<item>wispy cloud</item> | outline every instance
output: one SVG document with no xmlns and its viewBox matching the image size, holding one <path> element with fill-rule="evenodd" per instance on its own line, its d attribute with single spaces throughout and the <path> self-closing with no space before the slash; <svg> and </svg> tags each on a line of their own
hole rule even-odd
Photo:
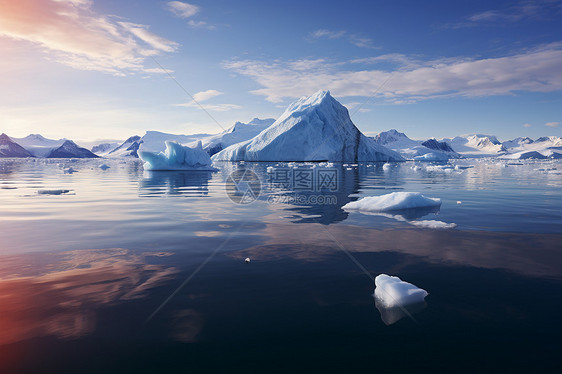
<svg viewBox="0 0 562 374">
<path fill-rule="evenodd" d="M 196 5 L 191 4 L 178 1 L 171 1 L 166 4 L 167 9 L 173 13 L 177 16 L 181 18 L 190 18 L 196 14 L 200 11 L 200 7 Z"/>
<path fill-rule="evenodd" d="M 562 43 L 554 43 L 508 56 L 496 58 L 478 59 L 459 58 L 455 59 L 432 60 L 425 63 L 421 62 L 397 68 L 392 71 L 379 69 L 365 70 L 350 70 L 353 66 L 340 63 L 331 63 L 320 60 L 275 61 L 271 62 L 251 60 L 231 60 L 222 63 L 223 67 L 250 78 L 263 87 L 251 92 L 265 97 L 272 102 L 281 102 L 287 98 L 293 98 L 322 89 L 329 89 L 340 97 L 362 96 L 367 97 L 372 96 L 382 83 L 388 80 L 388 84 L 381 88 L 377 96 L 389 102 L 401 103 L 412 102 L 428 99 L 460 96 L 469 97 L 501 95 L 510 95 L 519 91 L 536 92 L 550 92 L 562 89 L 562 71 L 559 64 L 562 59 Z M 294 69 L 295 63 L 300 69 Z M 307 68 L 307 61 L 311 62 Z"/>
<path fill-rule="evenodd" d="M 173 52 L 179 47 L 178 43 L 159 36 L 149 31 L 149 26 L 125 22 L 117 17 L 96 13 L 92 8 L 93 1 L 87 0 L 30 0 L 22 1 L 0 0 L 0 36 L 33 43 L 48 53 L 48 57 L 77 69 L 101 71 L 117 75 L 123 75 L 150 71 L 145 68 L 145 57 L 165 52 Z"/>
<path fill-rule="evenodd" d="M 201 11 L 201 7 L 197 5 L 187 3 L 178 1 L 170 1 L 165 4 L 165 8 L 172 13 L 178 17 L 185 19 L 189 19 L 187 22 L 188 26 L 195 29 L 204 29 L 213 30 L 217 27 L 205 21 L 199 21 L 192 19 L 190 19 Z"/>
<path fill-rule="evenodd" d="M 379 47 L 374 46 L 372 39 L 362 36 L 358 34 L 354 34 L 343 30 L 337 31 L 328 30 L 324 29 L 320 29 L 310 33 L 306 38 L 310 41 L 321 39 L 343 39 L 352 44 L 358 47 L 363 48 L 370 48 L 374 49 Z"/>
<path fill-rule="evenodd" d="M 526 123 L 522 125 L 523 127 L 528 128 L 532 127 L 532 125 L 528 123 Z"/>
<path fill-rule="evenodd" d="M 193 95 L 193 98 L 198 102 L 202 102 L 210 99 L 214 97 L 219 96 L 223 94 L 224 93 L 216 90 L 205 90 L 207 91 L 202 91 L 197 93 Z"/>
<path fill-rule="evenodd" d="M 176 105 L 178 106 L 198 108 L 202 107 L 207 110 L 214 111 L 218 111 L 222 112 L 241 108 L 241 106 L 234 104 L 214 104 L 202 103 L 204 102 L 218 96 L 222 95 L 224 93 L 216 90 L 205 90 L 197 93 L 193 95 L 194 100 L 190 102 Z"/>
<path fill-rule="evenodd" d="M 500 9 L 493 9 L 475 13 L 470 15 L 460 22 L 449 24 L 446 26 L 453 28 L 473 27 L 485 24 L 495 25 L 522 21 L 526 19 L 533 19 L 540 20 L 551 15 L 562 12 L 562 1 L 558 0 L 526 0 L 515 2 L 510 5 Z"/>
<path fill-rule="evenodd" d="M 549 127 L 554 128 L 558 127 L 560 124 L 560 122 L 547 122 L 549 123 L 545 123 L 545 126 Z"/>
</svg>

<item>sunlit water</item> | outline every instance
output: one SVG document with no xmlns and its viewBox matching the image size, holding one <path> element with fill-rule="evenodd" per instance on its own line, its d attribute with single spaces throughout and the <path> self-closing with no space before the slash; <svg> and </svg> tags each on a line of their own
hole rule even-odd
<svg viewBox="0 0 562 374">
<path fill-rule="evenodd" d="M 334 165 L 338 187 L 330 191 L 282 191 L 269 166 L 291 169 L 286 165 L 261 163 L 221 164 L 218 172 L 144 172 L 139 161 L 102 160 L 111 167 L 102 171 L 99 160 L 16 160 L 0 159 L 0 361 L 7 372 L 349 372 L 363 370 L 382 372 L 557 372 L 562 328 L 562 163 L 551 161 L 517 163 L 494 160 L 461 160 L 457 169 L 426 168 L 425 164 L 403 163 L 383 168 L 382 164 Z M 340 207 L 358 198 L 397 191 L 414 191 L 442 199 L 441 210 L 379 215 L 346 212 Z M 429 291 L 426 304 L 409 315 L 374 304 L 372 277 L 382 273 L 396 275 Z M 261 183 L 259 200 L 247 205 L 232 202 L 227 193 L 234 191 L 230 172 L 251 169 Z M 410 223 L 421 220 L 437 220 L 458 225 L 452 230 L 422 229 Z M 309 203 L 320 196 L 325 204 Z"/>
</svg>

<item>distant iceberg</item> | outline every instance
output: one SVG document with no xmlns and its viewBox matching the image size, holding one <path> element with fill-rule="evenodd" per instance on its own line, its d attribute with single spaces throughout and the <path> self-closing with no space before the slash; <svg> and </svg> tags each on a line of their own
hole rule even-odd
<svg viewBox="0 0 562 374">
<path fill-rule="evenodd" d="M 356 210 L 370 212 L 383 212 L 412 209 L 439 207 L 442 201 L 438 198 L 430 198 L 425 196 L 418 192 L 395 192 L 379 196 L 365 197 L 357 201 L 349 203 L 343 206 L 343 210 Z"/>
<path fill-rule="evenodd" d="M 217 170 L 212 165 L 211 157 L 204 151 L 200 141 L 194 148 L 187 146 L 183 146 L 177 143 L 170 141 L 165 141 L 166 148 L 164 152 L 158 152 L 140 151 L 138 152 L 140 159 L 144 161 L 144 169 L 148 171 L 188 170 L 214 171 Z"/>
<path fill-rule="evenodd" d="M 279 119 L 269 127 L 251 139 L 228 147 L 214 155 L 212 160 L 219 161 L 319 161 L 353 162 L 370 161 L 405 161 L 400 154 L 378 144 L 374 140 L 363 135 L 352 122 L 347 109 L 331 96 L 328 91 L 320 91 L 309 97 L 303 97 L 290 105 Z"/>
<path fill-rule="evenodd" d="M 375 278 L 375 289 L 374 296 L 383 303 L 384 306 L 389 307 L 404 306 L 412 304 L 424 302 L 425 297 L 428 295 L 428 292 L 410 283 L 403 281 L 398 277 L 381 274 Z"/>
</svg>

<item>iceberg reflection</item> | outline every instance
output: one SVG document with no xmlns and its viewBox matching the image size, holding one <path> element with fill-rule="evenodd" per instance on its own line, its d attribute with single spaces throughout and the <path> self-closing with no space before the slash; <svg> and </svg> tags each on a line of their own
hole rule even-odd
<svg viewBox="0 0 562 374">
<path fill-rule="evenodd" d="M 209 193 L 209 182 L 212 178 L 213 173 L 208 171 L 148 171 L 143 174 L 143 178 L 139 184 L 140 196 L 147 197 L 173 195 L 181 195 L 195 197 L 207 196 Z"/>
<path fill-rule="evenodd" d="M 383 301 L 374 296 L 375 306 L 379 311 L 381 316 L 381 320 L 387 325 L 391 325 L 397 322 L 403 318 L 408 316 L 409 317 L 424 310 L 427 306 L 427 303 L 425 301 L 412 304 L 409 304 L 405 306 L 396 306 L 388 307 Z"/>
</svg>

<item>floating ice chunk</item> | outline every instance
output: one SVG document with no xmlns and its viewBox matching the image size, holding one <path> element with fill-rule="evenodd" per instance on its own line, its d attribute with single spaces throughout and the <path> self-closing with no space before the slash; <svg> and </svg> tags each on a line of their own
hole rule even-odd
<svg viewBox="0 0 562 374">
<path fill-rule="evenodd" d="M 414 160 L 421 161 L 445 161 L 449 160 L 449 155 L 448 155 L 444 153 L 437 153 L 431 152 L 423 155 L 417 156 L 414 157 Z"/>
<path fill-rule="evenodd" d="M 106 170 L 110 168 L 110 166 L 108 166 L 108 165 L 104 163 L 104 164 L 99 165 L 99 168 L 103 170 Z"/>
<path fill-rule="evenodd" d="M 406 282 L 395 276 L 391 276 L 384 274 L 380 274 L 375 279 L 375 289 L 374 296 L 381 301 L 384 306 L 387 307 L 403 306 L 423 302 L 425 297 L 428 295 L 428 292 L 410 283 Z"/>
<path fill-rule="evenodd" d="M 462 203 L 462 201 L 457 201 L 456 203 L 457 205 L 461 205 Z"/>
<path fill-rule="evenodd" d="M 166 151 L 157 153 L 139 150 L 139 158 L 144 161 L 144 169 L 148 171 L 179 170 L 193 170 L 214 171 L 218 170 L 212 167 L 212 162 L 208 153 L 203 150 L 200 140 L 197 145 L 193 148 L 169 141 L 166 141 Z"/>
<path fill-rule="evenodd" d="M 385 195 L 369 197 L 366 197 L 354 202 L 351 202 L 343 206 L 343 210 L 355 210 L 371 212 L 381 212 L 420 208 L 439 207 L 442 201 L 438 198 L 431 198 L 423 196 L 420 192 L 394 192 Z"/>
<path fill-rule="evenodd" d="M 53 190 L 39 190 L 38 189 L 37 194 L 42 195 L 58 195 L 67 194 L 71 192 L 71 190 L 61 189 L 57 189 Z"/>
<path fill-rule="evenodd" d="M 440 221 L 434 220 L 421 220 L 419 221 L 409 221 L 409 223 L 415 226 L 424 228 L 437 229 L 451 229 L 456 227 L 457 225 L 454 223 L 448 223 Z"/>
<path fill-rule="evenodd" d="M 246 258 L 245 261 L 245 263 L 250 263 L 251 259 L 250 261 L 250 258 Z"/>
<path fill-rule="evenodd" d="M 383 170 L 385 171 L 389 171 L 391 169 L 392 165 L 388 163 L 385 163 L 383 166 Z"/>
<path fill-rule="evenodd" d="M 267 166 L 266 172 L 269 173 L 273 173 L 275 169 L 274 167 L 270 166 L 268 168 Z"/>
</svg>

